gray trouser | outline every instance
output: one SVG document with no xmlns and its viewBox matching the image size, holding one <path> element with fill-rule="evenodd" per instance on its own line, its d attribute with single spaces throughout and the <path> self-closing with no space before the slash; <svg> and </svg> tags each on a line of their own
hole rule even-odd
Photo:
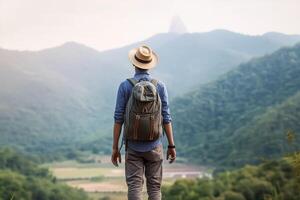
<svg viewBox="0 0 300 200">
<path fill-rule="evenodd" d="M 129 148 L 127 149 L 125 157 L 125 168 L 126 180 L 128 187 L 128 200 L 142 200 L 142 192 L 144 180 L 143 176 L 145 173 L 148 198 L 150 200 L 161 200 L 161 192 L 162 172 L 163 150 L 162 145 L 160 145 L 151 151 L 147 152 L 137 152 Z"/>
</svg>

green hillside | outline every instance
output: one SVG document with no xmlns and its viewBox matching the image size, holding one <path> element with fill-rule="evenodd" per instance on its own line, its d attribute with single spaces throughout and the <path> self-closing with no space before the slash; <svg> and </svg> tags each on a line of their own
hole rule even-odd
<svg viewBox="0 0 300 200">
<path fill-rule="evenodd" d="M 83 191 L 71 188 L 65 184 L 57 183 L 55 178 L 49 174 L 48 170 L 38 167 L 34 159 L 12 151 L 8 149 L 0 149 L 0 200 L 9 200 L 14 199 L 21 200 L 35 200 L 39 199 L 44 200 L 87 200 L 88 198 L 86 194 Z"/>
<path fill-rule="evenodd" d="M 194 180 L 181 180 L 177 181 L 171 186 L 163 188 L 163 199 L 168 200 L 298 200 L 300 197 L 300 177 L 296 175 L 294 165 L 286 160 L 282 160 L 280 161 L 270 161 L 258 166 L 246 166 L 238 170 L 219 174 L 211 180 L 204 179 Z"/>
<path fill-rule="evenodd" d="M 257 163 L 263 158 L 274 158 L 278 157 L 292 149 L 284 142 L 287 131 L 292 130 L 296 133 L 300 133 L 299 115 L 300 103 L 300 44 L 290 48 L 284 48 L 270 55 L 265 56 L 240 65 L 239 67 L 223 76 L 216 81 L 201 87 L 173 101 L 172 106 L 177 145 L 180 153 L 195 162 L 209 164 L 216 164 L 229 167 L 242 165 L 246 163 Z M 298 142 L 296 147 L 300 147 L 300 143 Z M 300 142 L 298 134 L 296 139 Z"/>
</svg>

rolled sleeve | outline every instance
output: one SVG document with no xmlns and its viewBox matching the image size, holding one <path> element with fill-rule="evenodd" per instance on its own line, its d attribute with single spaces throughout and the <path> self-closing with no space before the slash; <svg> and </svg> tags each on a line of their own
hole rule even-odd
<svg viewBox="0 0 300 200">
<path fill-rule="evenodd" d="M 126 107 L 125 93 L 124 89 L 124 83 L 121 83 L 118 89 L 117 95 L 116 106 L 115 105 L 114 119 L 115 123 L 118 123 L 123 124 L 124 120 L 124 115 Z"/>
<path fill-rule="evenodd" d="M 164 83 L 163 82 L 159 82 L 159 94 L 161 99 L 162 105 L 162 109 L 163 123 L 166 124 L 170 123 L 172 120 L 170 112 L 169 104 L 168 95 L 167 89 Z"/>
</svg>

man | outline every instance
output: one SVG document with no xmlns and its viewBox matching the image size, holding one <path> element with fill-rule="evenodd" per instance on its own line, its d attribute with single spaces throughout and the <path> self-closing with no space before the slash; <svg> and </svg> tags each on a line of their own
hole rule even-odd
<svg viewBox="0 0 300 200">
<path fill-rule="evenodd" d="M 163 82 L 152 79 L 149 73 L 149 69 L 154 68 L 158 62 L 158 56 L 147 46 L 142 46 L 129 51 L 129 58 L 135 69 L 135 74 L 133 78 L 123 81 L 119 86 L 114 117 L 115 120 L 113 132 L 113 145 L 111 161 L 116 167 L 121 161 L 121 156 L 118 143 L 123 123 L 125 123 L 123 131 L 124 135 L 126 156 L 125 154 L 125 170 L 126 180 L 128 187 L 128 200 L 142 200 L 143 177 L 145 174 L 146 180 L 147 192 L 150 200 L 161 200 L 162 166 L 163 157 L 162 138 L 162 128 L 164 130 L 168 140 L 167 160 L 171 163 L 175 160 L 176 156 L 175 146 L 173 136 L 167 89 Z M 147 112 L 138 114 L 133 109 L 140 109 L 140 112 Z M 155 112 L 156 108 L 160 112 Z"/>
</svg>

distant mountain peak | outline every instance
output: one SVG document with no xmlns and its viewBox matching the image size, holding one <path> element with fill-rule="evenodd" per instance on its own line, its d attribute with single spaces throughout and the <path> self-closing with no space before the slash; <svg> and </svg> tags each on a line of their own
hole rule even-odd
<svg viewBox="0 0 300 200">
<path fill-rule="evenodd" d="M 53 47 L 44 49 L 40 52 L 50 52 L 48 51 L 55 52 L 60 51 L 60 53 L 63 52 L 70 54 L 68 53 L 73 52 L 77 52 L 91 54 L 98 54 L 99 52 L 99 51 L 95 49 L 84 44 L 73 41 L 68 41 L 58 46 Z"/>
<path fill-rule="evenodd" d="M 63 47 L 82 47 L 80 48 L 84 47 L 88 47 L 86 45 L 73 41 L 68 41 L 64 43 L 60 46 Z"/>
<path fill-rule="evenodd" d="M 170 27 L 169 30 L 170 33 L 176 33 L 181 34 L 186 33 L 188 32 L 186 27 L 182 20 L 179 16 L 174 16 L 171 21 Z"/>
</svg>

